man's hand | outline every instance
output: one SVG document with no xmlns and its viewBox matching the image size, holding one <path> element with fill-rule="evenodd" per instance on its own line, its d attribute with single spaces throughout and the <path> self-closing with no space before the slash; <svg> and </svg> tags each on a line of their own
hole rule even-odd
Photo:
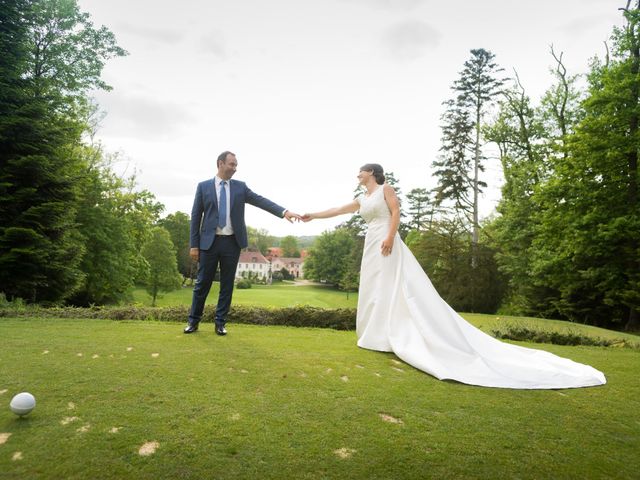
<svg viewBox="0 0 640 480">
<path fill-rule="evenodd" d="M 199 248 L 190 248 L 189 254 L 191 258 L 194 262 L 198 262 L 199 258 Z"/>
<path fill-rule="evenodd" d="M 291 212 L 292 211 L 287 210 L 284 214 L 284 218 L 286 218 L 292 224 L 294 219 L 298 221 L 302 220 L 302 218 L 299 214 Z"/>
</svg>

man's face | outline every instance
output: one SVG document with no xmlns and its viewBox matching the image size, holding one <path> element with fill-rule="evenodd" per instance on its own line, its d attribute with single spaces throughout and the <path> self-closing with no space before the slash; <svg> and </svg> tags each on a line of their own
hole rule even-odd
<svg viewBox="0 0 640 480">
<path fill-rule="evenodd" d="M 236 171 L 238 163 L 235 155 L 229 154 L 226 157 L 225 161 L 220 164 L 218 168 L 218 175 L 221 179 L 228 180 L 232 178 Z"/>
</svg>

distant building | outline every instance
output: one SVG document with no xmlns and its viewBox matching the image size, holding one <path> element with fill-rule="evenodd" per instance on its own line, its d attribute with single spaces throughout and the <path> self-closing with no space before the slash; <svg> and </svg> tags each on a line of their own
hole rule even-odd
<svg viewBox="0 0 640 480">
<path fill-rule="evenodd" d="M 303 270 L 304 260 L 303 258 L 281 257 L 272 257 L 271 262 L 271 267 L 273 272 L 280 271 L 284 268 L 295 278 L 303 278 Z"/>
<path fill-rule="evenodd" d="M 248 278 L 250 277 L 263 279 L 270 281 L 272 272 L 271 263 L 258 251 L 242 251 L 240 256 L 236 273 L 236 278 Z"/>
<path fill-rule="evenodd" d="M 308 250 L 300 249 L 301 258 L 289 257 L 282 257 L 283 252 L 281 247 L 270 247 L 266 256 L 266 258 L 271 264 L 271 268 L 272 272 L 280 271 L 284 268 L 295 278 L 303 278 L 304 264 L 305 259 L 308 254 Z"/>
</svg>

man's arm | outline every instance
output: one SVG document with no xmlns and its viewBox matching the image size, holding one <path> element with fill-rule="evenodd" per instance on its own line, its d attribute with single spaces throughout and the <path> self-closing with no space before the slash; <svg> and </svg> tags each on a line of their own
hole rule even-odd
<svg viewBox="0 0 640 480">
<path fill-rule="evenodd" d="M 198 184 L 191 214 L 190 229 L 190 255 L 193 261 L 199 261 L 200 230 L 200 227 L 204 210 L 203 200 L 202 199 L 201 184 Z"/>
<path fill-rule="evenodd" d="M 301 220 L 301 215 L 292 212 L 277 204 L 255 193 L 245 185 L 246 189 L 245 196 L 246 203 L 253 205 L 281 218 L 284 218 L 291 222 L 295 219 Z"/>
</svg>

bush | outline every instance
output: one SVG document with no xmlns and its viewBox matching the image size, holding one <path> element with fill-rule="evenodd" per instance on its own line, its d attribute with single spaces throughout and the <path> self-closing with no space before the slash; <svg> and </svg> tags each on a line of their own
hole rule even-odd
<svg viewBox="0 0 640 480">
<path fill-rule="evenodd" d="M 285 280 L 295 280 L 294 276 L 284 267 L 278 272 L 282 275 L 284 281 Z"/>
<path fill-rule="evenodd" d="M 241 289 L 250 289 L 252 286 L 252 281 L 247 279 L 242 279 L 238 281 L 236 285 L 236 288 Z"/>
<path fill-rule="evenodd" d="M 637 348 L 639 346 L 625 340 L 615 340 L 592 337 L 582 334 L 574 332 L 568 332 L 548 331 L 532 329 L 525 326 L 512 325 L 508 325 L 502 330 L 492 330 L 491 333 L 495 338 L 540 343 L 548 343 L 560 345 L 573 345 L 602 346 L 606 347 L 613 346 Z"/>
<path fill-rule="evenodd" d="M 291 326 L 321 328 L 330 328 L 340 330 L 355 330 L 356 309 L 324 309 L 315 307 L 303 306 L 287 308 L 273 308 L 242 306 L 232 306 L 228 318 L 230 322 L 246 324 Z M 34 306 L 23 308 L 8 307 L 4 308 L 0 307 L 0 317 L 34 317 L 57 318 L 105 319 L 118 320 L 147 320 L 181 322 L 187 322 L 190 306 L 164 307 L 142 307 L 138 306 L 106 307 L 97 306 L 85 308 L 73 307 L 58 307 L 46 308 Z M 207 308 L 202 318 L 204 322 L 214 322 L 215 308 Z"/>
</svg>

